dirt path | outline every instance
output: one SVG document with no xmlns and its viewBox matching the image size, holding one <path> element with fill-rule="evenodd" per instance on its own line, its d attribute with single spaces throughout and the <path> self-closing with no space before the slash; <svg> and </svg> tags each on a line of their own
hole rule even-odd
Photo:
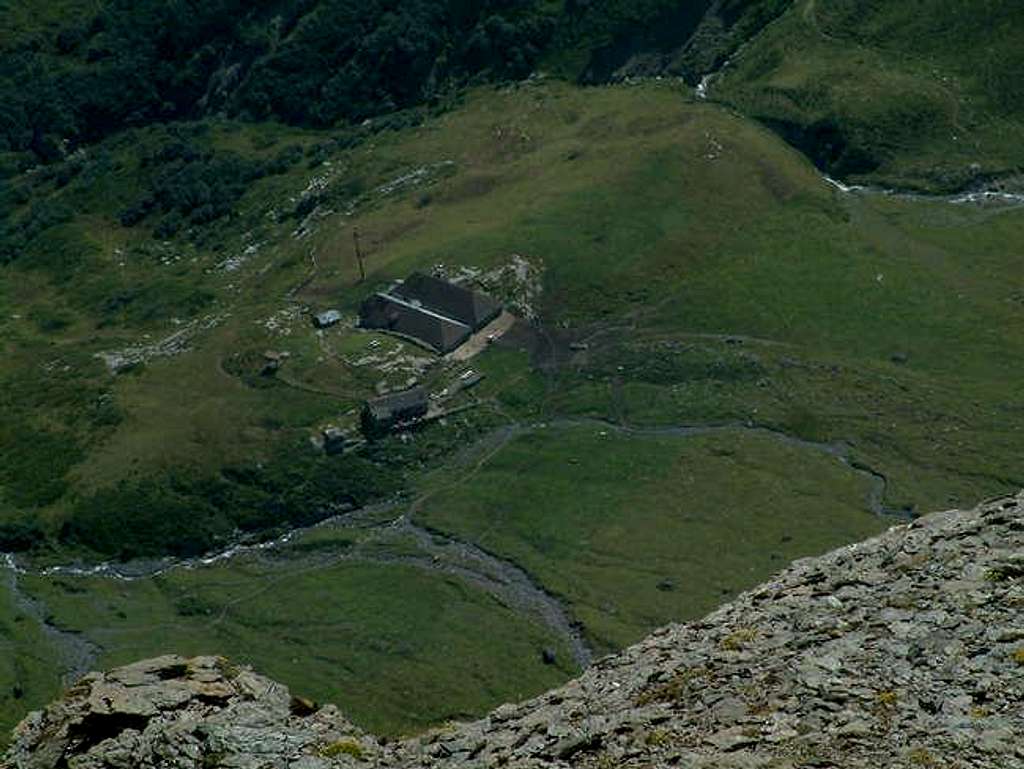
<svg viewBox="0 0 1024 769">
<path fill-rule="evenodd" d="M 445 573 L 459 578 L 483 590 L 519 612 L 537 617 L 567 643 L 576 664 L 582 669 L 588 668 L 593 658 L 593 653 L 585 639 L 580 624 L 573 619 L 560 599 L 550 593 L 534 580 L 528 572 L 511 562 L 489 553 L 477 546 L 419 526 L 406 515 L 402 515 L 391 524 L 391 533 L 396 537 L 412 537 L 424 556 L 403 557 L 377 556 L 372 558 L 356 556 L 359 560 L 407 563 L 429 571 Z"/>
<path fill-rule="evenodd" d="M 494 341 L 498 339 L 510 330 L 517 319 L 507 311 L 503 311 L 496 319 L 482 329 L 471 336 L 466 342 L 446 356 L 445 360 L 460 362 L 465 362 L 476 356 Z"/>
</svg>

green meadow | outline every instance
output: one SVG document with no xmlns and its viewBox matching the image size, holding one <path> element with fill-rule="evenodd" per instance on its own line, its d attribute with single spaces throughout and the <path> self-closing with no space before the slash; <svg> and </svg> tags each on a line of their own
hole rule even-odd
<svg viewBox="0 0 1024 769">
<path fill-rule="evenodd" d="M 852 0 L 800 0 L 742 49 L 712 86 L 712 97 L 770 125 L 837 176 L 902 188 L 947 191 L 1004 181 L 1020 185 L 1023 89 L 1020 73 L 1024 60 L 1024 8 L 1012 0 L 992 0 L 970 5 L 949 0 L 923 0 L 913 3 Z"/>
<path fill-rule="evenodd" d="M 44 633 L 36 617 L 22 605 L 15 601 L 8 589 L 7 573 L 0 587 L 0 675 L 3 689 L 0 695 L 0 725 L 4 730 L 0 745 L 7 743 L 7 732 L 31 710 L 44 707 L 54 695 L 60 691 L 60 676 L 57 652 Z"/>
<path fill-rule="evenodd" d="M 177 571 L 133 583 L 102 578 L 26 577 L 26 588 L 46 602 L 55 623 L 67 631 L 82 633 L 104 650 L 94 664 L 104 669 L 163 653 L 223 655 L 288 684 L 295 694 L 337 704 L 357 723 L 384 735 L 411 734 L 446 720 L 474 716 L 505 702 L 531 697 L 560 683 L 576 670 L 560 638 L 543 624 L 457 577 L 428 571 L 412 563 L 415 549 L 399 542 L 371 546 L 364 560 L 345 557 L 354 546 L 353 537 L 342 534 L 295 545 L 280 559 L 242 558 L 228 566 Z M 52 681 L 30 679 L 35 688 L 53 696 Z M 7 722 L 20 715 L 14 703 L 4 703 Z M 555 650 L 558 664 L 545 665 L 542 650 Z"/>
<path fill-rule="evenodd" d="M 415 518 L 426 526 L 480 546 L 522 566 L 569 605 L 598 651 L 613 651 L 639 640 L 651 629 L 670 622 L 698 619 L 726 599 L 764 580 L 789 561 L 873 536 L 892 524 L 865 509 L 870 483 L 832 456 L 789 444 L 778 436 L 730 430 L 692 437 L 633 435 L 597 424 L 583 426 L 539 428 L 514 439 L 473 472 L 454 476 L 419 508 Z"/>
<path fill-rule="evenodd" d="M 677 82 L 587 88 L 543 81 L 470 91 L 457 106 L 412 125 L 368 127 L 357 134 L 233 123 L 136 129 L 92 148 L 76 169 L 15 177 L 3 199 L 24 245 L 23 257 L 0 267 L 0 536 L 35 564 L 204 551 L 244 533 L 257 538 L 323 518 L 337 499 L 395 504 L 416 522 L 515 564 L 560 601 L 597 652 L 619 648 L 667 621 L 695 618 L 795 559 L 870 536 L 910 514 L 965 504 L 1022 486 L 1023 402 L 1016 374 L 1024 349 L 1024 210 L 837 193 L 803 156 L 764 127 L 715 104 L 699 103 Z M 496 600 L 464 573 L 431 570 L 415 543 L 391 543 L 385 558 L 357 534 L 355 559 L 341 541 L 275 559 L 247 559 L 131 583 L 67 577 L 22 577 L 20 583 L 59 628 L 83 633 L 101 648 L 99 667 L 165 652 L 228 654 L 320 700 L 338 702 L 362 725 L 398 734 L 540 691 L 573 673 L 563 639 L 530 614 Z M 543 275 L 533 323 L 523 323 L 469 364 L 488 377 L 460 403 L 477 407 L 403 438 L 391 437 L 342 458 L 324 458 L 309 442 L 327 424 L 352 424 L 362 400 L 415 374 L 415 361 L 391 369 L 365 359 L 378 355 L 431 359 L 427 352 L 351 328 L 365 294 L 414 269 L 498 268 L 521 255 Z M 159 168 L 181 143 L 197 147 L 206 166 L 250 181 L 220 191 L 232 212 L 211 222 L 175 222 L 170 213 L 125 226 L 121 215 L 161 179 Z M 3 640 L 13 651 L 0 683 L 5 724 L 54 694 L 57 681 L 40 660 L 40 627 L 1 590 Z M 96 355 L 155 345 L 182 331 L 184 344 L 111 372 Z M 308 313 L 341 308 L 348 321 L 317 335 Z M 420 375 L 433 390 L 446 385 L 461 369 L 441 363 Z M 277 376 L 259 373 L 265 351 L 290 353 Z M 365 248 L 368 277 L 359 283 L 353 229 Z M 711 426 L 719 431 L 683 436 L 655 430 Z M 543 666 L 539 649 L 558 648 L 558 665 Z M 765 35 L 781 34 L 796 22 L 786 16 Z"/>
</svg>

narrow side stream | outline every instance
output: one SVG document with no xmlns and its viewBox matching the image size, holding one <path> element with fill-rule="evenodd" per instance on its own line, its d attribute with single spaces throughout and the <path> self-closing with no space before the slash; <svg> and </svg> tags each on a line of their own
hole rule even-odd
<svg viewBox="0 0 1024 769">
<path fill-rule="evenodd" d="M 61 629 L 50 621 L 46 606 L 41 602 L 25 594 L 19 583 L 19 578 L 23 572 L 10 554 L 2 554 L 0 558 L 0 571 L 3 575 L 3 580 L 12 597 L 13 605 L 39 624 L 57 652 L 62 672 L 61 676 L 62 684 L 66 686 L 92 670 L 101 650 L 99 646 L 80 634 Z"/>
</svg>

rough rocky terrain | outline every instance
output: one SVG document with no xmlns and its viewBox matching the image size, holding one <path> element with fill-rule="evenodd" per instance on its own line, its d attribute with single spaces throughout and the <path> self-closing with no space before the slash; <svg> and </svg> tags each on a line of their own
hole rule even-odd
<svg viewBox="0 0 1024 769">
<path fill-rule="evenodd" d="M 972 512 L 943 512 L 894 528 L 879 538 L 794 564 L 774 580 L 748 592 L 698 623 L 664 628 L 622 654 L 599 661 L 578 680 L 527 703 L 503 706 L 479 722 L 440 729 L 421 737 L 391 744 L 361 733 L 336 710 L 293 698 L 283 686 L 217 658 L 184 659 L 170 656 L 83 678 L 59 701 L 22 722 L 3 766 L 21 769 L 135 767 L 324 769 L 335 766 L 424 767 L 560 766 L 764 769 L 845 767 L 1014 769 L 1024 766 L 1024 493 L 983 504 Z"/>
</svg>

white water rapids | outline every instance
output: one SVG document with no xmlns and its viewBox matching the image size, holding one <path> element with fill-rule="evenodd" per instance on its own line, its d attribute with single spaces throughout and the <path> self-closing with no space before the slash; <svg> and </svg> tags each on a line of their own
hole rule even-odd
<svg viewBox="0 0 1024 769">
<path fill-rule="evenodd" d="M 848 184 L 822 173 L 823 180 L 842 193 L 882 196 L 896 199 L 945 202 L 956 205 L 969 205 L 1000 204 L 1008 206 L 1024 205 L 1024 194 L 1012 193 L 994 190 L 983 190 L 945 195 L 933 195 L 862 185 Z"/>
</svg>

